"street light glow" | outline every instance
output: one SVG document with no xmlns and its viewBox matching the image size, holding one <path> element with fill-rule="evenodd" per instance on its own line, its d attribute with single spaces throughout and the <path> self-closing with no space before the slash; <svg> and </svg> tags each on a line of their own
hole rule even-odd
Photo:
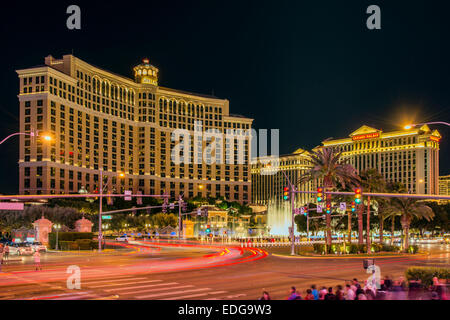
<svg viewBox="0 0 450 320">
<path fill-rule="evenodd" d="M 403 129 L 408 130 L 410 129 L 414 126 L 412 125 L 407 125 L 403 127 L 405 128 Z"/>
</svg>

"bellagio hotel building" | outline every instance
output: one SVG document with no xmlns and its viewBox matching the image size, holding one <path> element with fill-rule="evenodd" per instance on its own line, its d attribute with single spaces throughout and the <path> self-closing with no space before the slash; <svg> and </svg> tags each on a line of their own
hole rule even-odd
<svg viewBox="0 0 450 320">
<path fill-rule="evenodd" d="M 158 69 L 145 60 L 134 68 L 134 80 L 112 73 L 89 64 L 71 55 L 64 55 L 62 59 L 55 59 L 51 56 L 45 57 L 45 65 L 17 70 L 20 82 L 19 102 L 20 106 L 20 131 L 26 133 L 38 131 L 37 137 L 22 135 L 20 139 L 20 156 L 19 160 L 20 194 L 50 194 L 75 193 L 84 188 L 91 193 L 99 189 L 99 169 L 109 178 L 108 191 L 122 193 L 126 190 L 140 191 L 146 194 L 160 194 L 167 192 L 173 197 L 183 193 L 186 199 L 197 196 L 224 197 L 228 200 L 246 203 L 250 201 L 249 150 L 251 144 L 247 138 L 243 138 L 244 162 L 237 164 L 227 161 L 209 164 L 205 161 L 175 164 L 171 160 L 171 151 L 177 142 L 171 140 L 171 133 L 176 129 L 184 129 L 193 132 L 195 124 L 200 122 L 204 130 L 216 129 L 222 132 L 231 128 L 239 133 L 252 128 L 252 119 L 229 113 L 229 101 L 211 96 L 191 93 L 158 86 Z M 44 132 L 54 138 L 49 142 L 41 138 Z M 224 147 L 233 149 L 238 142 L 232 141 Z M 118 172 L 126 174 L 124 179 L 118 179 Z M 205 148 L 206 142 L 197 142 L 199 147 Z"/>
</svg>

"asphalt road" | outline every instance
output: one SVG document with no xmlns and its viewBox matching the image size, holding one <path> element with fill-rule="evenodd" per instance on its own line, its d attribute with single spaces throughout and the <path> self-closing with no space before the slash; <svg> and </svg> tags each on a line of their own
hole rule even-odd
<svg viewBox="0 0 450 320">
<path fill-rule="evenodd" d="M 269 291 L 273 299 L 286 299 L 290 286 L 295 286 L 303 293 L 312 284 L 319 286 L 334 286 L 356 277 L 362 282 L 369 277 L 362 265 L 362 258 L 295 258 L 267 255 L 263 249 L 250 249 L 228 246 L 192 246 L 150 243 L 139 243 L 120 250 L 105 252 L 100 255 L 96 253 L 52 253 L 42 254 L 43 271 L 34 271 L 32 257 L 27 257 L 21 262 L 4 266 L 0 278 L 0 299 L 56 299 L 67 300 L 90 299 L 201 299 L 236 300 L 257 299 L 263 290 Z M 376 265 L 380 266 L 382 276 L 387 275 L 395 278 L 403 275 L 407 266 L 450 266 L 450 245 L 430 245 L 425 247 L 430 254 L 411 257 L 376 258 Z M 79 266 L 81 272 L 80 289 L 67 289 L 67 278 L 71 275 L 66 272 L 69 265 Z"/>
</svg>

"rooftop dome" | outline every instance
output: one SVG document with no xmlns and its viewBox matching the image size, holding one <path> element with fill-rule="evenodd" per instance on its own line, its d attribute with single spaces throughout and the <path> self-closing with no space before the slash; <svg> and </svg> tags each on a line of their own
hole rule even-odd
<svg viewBox="0 0 450 320">
<path fill-rule="evenodd" d="M 138 83 L 149 84 L 154 85 L 158 85 L 158 75 L 159 69 L 151 65 L 148 58 L 143 58 L 142 63 L 138 65 L 133 68 L 134 72 L 135 80 Z"/>
</svg>

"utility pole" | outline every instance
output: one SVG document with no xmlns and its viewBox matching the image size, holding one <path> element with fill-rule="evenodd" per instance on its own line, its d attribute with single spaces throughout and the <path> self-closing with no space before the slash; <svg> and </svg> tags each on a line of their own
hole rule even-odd
<svg viewBox="0 0 450 320">
<path fill-rule="evenodd" d="M 102 168 L 100 168 L 100 172 L 99 193 L 99 225 L 98 240 L 99 246 L 98 248 L 99 252 L 102 252 L 102 202 L 103 196 L 102 198 L 103 190 L 103 177 Z"/>
<path fill-rule="evenodd" d="M 183 199 L 182 200 L 182 196 L 180 193 L 178 202 L 179 210 L 179 217 L 178 221 L 179 227 L 178 237 L 179 241 L 181 239 L 182 225 L 182 215 L 181 215 Z"/>
<path fill-rule="evenodd" d="M 295 215 L 295 201 L 294 197 L 295 195 L 294 191 L 294 187 L 290 182 L 290 187 L 291 207 L 292 211 L 291 226 L 291 255 L 295 255 L 295 241 L 294 235 Z"/>
<path fill-rule="evenodd" d="M 307 243 L 311 242 L 310 241 L 309 234 L 309 211 L 306 216 L 307 220 Z"/>
</svg>

